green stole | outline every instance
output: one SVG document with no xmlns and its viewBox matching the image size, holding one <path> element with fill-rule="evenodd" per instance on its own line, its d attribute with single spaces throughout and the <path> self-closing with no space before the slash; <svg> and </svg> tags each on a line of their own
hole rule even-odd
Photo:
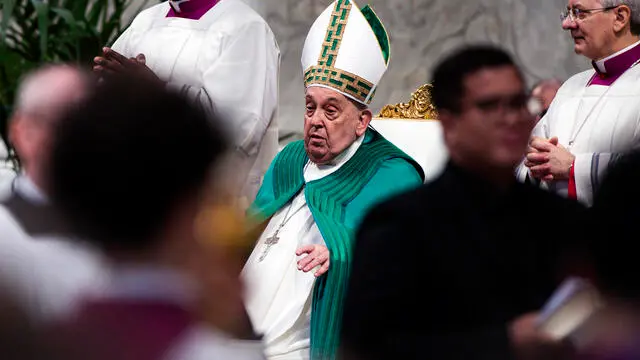
<svg viewBox="0 0 640 360">
<path fill-rule="evenodd" d="M 394 158 L 403 158 L 412 164 L 422 176 L 422 169 L 414 160 L 373 130 L 368 129 L 362 144 L 350 160 L 333 173 L 320 179 L 308 182 L 304 190 L 307 204 L 330 253 L 330 269 L 326 274 L 316 280 L 314 288 L 311 317 L 311 359 L 335 359 L 338 350 L 344 300 L 347 289 L 355 237 L 355 229 L 349 228 L 344 224 L 346 206 L 365 187 L 384 161 Z M 271 217 L 294 197 L 305 184 L 304 175 L 304 168 L 309 160 L 305 151 L 303 141 L 296 141 L 286 146 L 278 155 L 272 167 L 273 175 L 273 189 L 262 189 L 248 212 L 262 222 Z M 273 191 L 273 202 L 268 196 L 260 197 L 263 191 Z"/>
</svg>

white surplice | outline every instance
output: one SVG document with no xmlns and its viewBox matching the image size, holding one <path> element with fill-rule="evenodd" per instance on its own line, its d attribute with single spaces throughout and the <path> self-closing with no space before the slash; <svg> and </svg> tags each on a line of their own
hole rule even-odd
<svg viewBox="0 0 640 360">
<path fill-rule="evenodd" d="M 222 0 L 197 20 L 178 17 L 166 17 L 171 7 L 166 1 L 140 13 L 112 47 L 116 51 L 128 57 L 134 57 L 141 53 L 145 55 L 147 66 L 171 87 L 185 94 L 206 111 L 211 113 L 215 110 L 234 139 L 233 177 L 232 184 L 242 184 L 240 191 L 246 202 L 251 203 L 256 195 L 265 172 L 278 151 L 277 107 L 278 103 L 278 84 L 280 53 L 275 37 L 267 23 L 253 10 L 240 0 Z"/>
<path fill-rule="evenodd" d="M 547 113 L 534 128 L 533 136 L 548 138 L 557 136 L 560 144 L 567 148 L 575 157 L 574 169 L 577 199 L 589 207 L 592 203 L 594 194 L 608 167 L 619 155 L 640 147 L 640 66 L 635 65 L 628 69 L 612 85 L 588 85 L 596 70 L 589 70 L 575 75 L 565 82 L 558 91 Z M 564 196 L 568 195 L 568 181 L 541 182 L 541 186 Z M 519 181 L 525 181 L 529 170 L 521 164 L 517 171 Z M 599 66 L 608 59 L 603 59 L 595 65 Z"/>
<path fill-rule="evenodd" d="M 262 234 L 244 268 L 242 274 L 247 289 L 246 298 L 247 311 L 257 332 L 263 334 L 266 345 L 266 354 L 270 360 L 296 360 L 309 359 L 310 337 L 310 324 L 312 293 L 315 280 L 314 270 L 307 273 L 297 269 L 297 262 L 306 255 L 296 256 L 296 249 L 306 245 L 326 245 L 306 202 L 303 188 L 293 199 L 273 216 Z M 304 172 L 305 182 L 318 180 L 335 172 L 353 156 L 364 140 L 362 136 L 334 160 L 331 164 L 323 165 L 308 162 Z M 279 242 L 271 247 L 263 261 L 259 260 L 266 248 L 265 241 L 275 233 L 285 220 L 278 234 Z"/>
<path fill-rule="evenodd" d="M 85 243 L 52 234 L 33 237 L 28 234 L 8 209 L 0 204 L 0 268 L 0 284 L 7 287 L 35 322 L 48 322 L 62 319 L 72 314 L 81 299 L 89 294 L 97 294 L 101 292 L 109 270 L 100 252 Z M 32 203 L 43 204 L 49 200 L 26 176 L 20 175 L 13 183 L 13 190 Z"/>
</svg>

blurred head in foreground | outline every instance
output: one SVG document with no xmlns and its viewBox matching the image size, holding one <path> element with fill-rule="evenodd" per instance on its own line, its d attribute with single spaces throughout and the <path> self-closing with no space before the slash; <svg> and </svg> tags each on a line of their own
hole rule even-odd
<svg viewBox="0 0 640 360">
<path fill-rule="evenodd" d="M 88 95 L 92 84 L 90 75 L 75 67 L 63 64 L 54 64 L 41 67 L 26 75 L 22 80 L 18 89 L 14 110 L 10 123 L 10 140 L 15 148 L 20 159 L 26 175 L 39 189 L 46 190 L 47 185 L 45 180 L 54 129 L 63 116 L 80 102 Z"/>
<path fill-rule="evenodd" d="M 209 119 L 185 99 L 141 79 L 114 78 L 101 84 L 85 102 L 60 121 L 52 154 L 51 191 L 52 198 L 80 236 L 98 245 L 116 262 L 152 262 L 165 266 L 180 267 L 188 256 L 197 251 L 199 245 L 194 233 L 194 221 L 209 193 L 214 166 L 226 148 L 226 140 L 218 128 L 216 119 Z"/>
</svg>

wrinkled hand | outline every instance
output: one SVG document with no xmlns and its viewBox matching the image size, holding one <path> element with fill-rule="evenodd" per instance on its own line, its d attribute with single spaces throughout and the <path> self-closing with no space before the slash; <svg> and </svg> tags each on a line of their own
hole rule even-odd
<svg viewBox="0 0 640 360">
<path fill-rule="evenodd" d="M 109 48 L 105 47 L 103 50 L 103 56 L 94 57 L 94 65 L 93 70 L 103 76 L 118 73 L 128 73 L 134 76 L 139 76 L 162 85 L 166 84 L 146 65 L 146 58 L 144 54 L 139 54 L 134 58 L 127 58 L 121 54 Z"/>
<path fill-rule="evenodd" d="M 313 274 L 317 277 L 321 276 L 328 271 L 330 262 L 330 255 L 326 246 L 318 245 L 308 245 L 300 248 L 296 251 L 296 255 L 299 256 L 303 254 L 309 254 L 298 261 L 298 269 L 305 272 L 308 272 L 319 266 L 321 267 Z"/>
<path fill-rule="evenodd" d="M 533 177 L 544 181 L 565 180 L 569 179 L 570 168 L 576 158 L 568 150 L 558 143 L 557 137 L 546 139 L 538 137 L 533 137 L 530 142 L 526 157 L 525 164 L 530 170 Z"/>
</svg>

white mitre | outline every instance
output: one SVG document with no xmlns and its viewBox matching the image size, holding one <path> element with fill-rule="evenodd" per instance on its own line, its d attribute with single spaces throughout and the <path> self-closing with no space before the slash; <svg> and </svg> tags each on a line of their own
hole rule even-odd
<svg viewBox="0 0 640 360">
<path fill-rule="evenodd" d="M 369 104 L 382 77 L 387 69 L 390 56 L 389 38 L 383 24 L 369 5 L 359 9 L 356 3 L 350 0 L 338 0 L 333 3 L 316 19 L 307 36 L 304 46 L 301 60 L 304 73 L 305 87 L 318 86 L 333 89 L 350 98 L 363 104 Z"/>
</svg>

